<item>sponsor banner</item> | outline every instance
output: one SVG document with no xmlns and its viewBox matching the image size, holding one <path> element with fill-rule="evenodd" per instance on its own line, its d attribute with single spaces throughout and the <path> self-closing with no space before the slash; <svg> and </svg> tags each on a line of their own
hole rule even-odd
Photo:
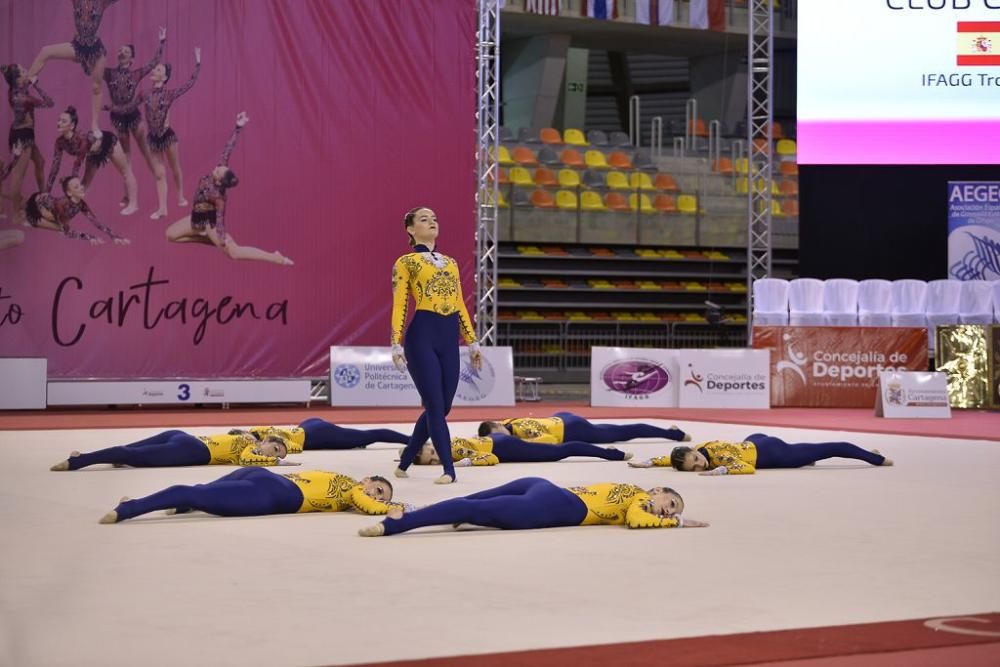
<svg viewBox="0 0 1000 667">
<path fill-rule="evenodd" d="M 0 390 L 0 409 L 44 409 L 46 405 L 47 363 L 46 358 L 0 358 Z"/>
<path fill-rule="evenodd" d="M 879 386 L 875 406 L 875 416 L 890 418 L 951 418 L 946 374 L 942 372 L 900 372 L 883 372 L 879 374 Z"/>
<path fill-rule="evenodd" d="M 680 349 L 678 358 L 680 373 L 679 382 L 679 407 L 718 408 L 740 408 L 765 409 L 770 407 L 770 350 L 733 349 Z"/>
<path fill-rule="evenodd" d="M 1000 181 L 961 182 L 949 181 L 948 186 L 948 277 L 961 280 L 1000 280 Z"/>
<path fill-rule="evenodd" d="M 924 371 L 928 365 L 928 340 L 925 328 L 881 327 L 780 327 L 762 326 L 753 328 L 753 347 L 770 350 L 771 405 L 775 407 L 870 407 L 875 402 L 878 374 L 885 371 Z"/>
<path fill-rule="evenodd" d="M 678 399 L 679 351 L 641 348 L 593 347 L 591 355 L 591 406 L 604 406 L 678 407 Z"/>
<path fill-rule="evenodd" d="M 284 403 L 309 403 L 310 397 L 311 381 L 298 379 L 282 380 L 194 380 L 177 379 L 173 380 L 93 381 L 54 381 L 48 383 L 48 405 L 98 405 L 119 404 L 124 405 L 173 404 Z"/>
<path fill-rule="evenodd" d="M 366 347 L 334 346 L 330 349 L 330 403 L 335 406 L 421 406 L 420 397 L 408 372 L 399 372 L 393 364 L 390 347 Z M 514 393 L 512 352 L 510 347 L 481 347 L 483 355 L 483 368 L 479 371 L 474 370 L 469 361 L 468 348 L 463 346 L 461 350 L 461 370 L 454 405 L 514 406 Z"/>
</svg>

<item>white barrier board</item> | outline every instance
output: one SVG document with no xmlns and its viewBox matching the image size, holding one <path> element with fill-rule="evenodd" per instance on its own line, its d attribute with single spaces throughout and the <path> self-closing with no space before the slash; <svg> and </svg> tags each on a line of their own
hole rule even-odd
<svg viewBox="0 0 1000 667">
<path fill-rule="evenodd" d="M 46 404 L 47 358 L 0 358 L 0 409 L 44 409 Z"/>
<path fill-rule="evenodd" d="M 334 346 L 330 349 L 330 403 L 337 406 L 420 406 L 421 401 L 409 373 L 397 371 L 393 364 L 390 347 L 362 347 Z M 510 347 L 485 347 L 481 348 L 483 355 L 483 369 L 476 372 L 469 363 L 468 348 L 462 346 L 460 354 L 460 376 L 453 405 L 514 406 L 514 393 L 512 352 Z"/>
<path fill-rule="evenodd" d="M 307 403 L 310 399 L 311 381 L 298 379 L 278 380 L 175 380 L 88 381 L 53 381 L 48 383 L 48 405 L 104 405 L 177 404 L 271 403 Z"/>
<path fill-rule="evenodd" d="M 770 405 L 770 350 L 738 349 L 678 349 L 679 379 L 679 407 L 769 409 Z"/>
</svg>

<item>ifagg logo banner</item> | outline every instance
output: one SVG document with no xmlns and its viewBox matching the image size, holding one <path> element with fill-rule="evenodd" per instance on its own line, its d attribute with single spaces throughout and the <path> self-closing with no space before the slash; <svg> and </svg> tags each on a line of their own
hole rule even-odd
<svg viewBox="0 0 1000 667">
<path fill-rule="evenodd" d="M 828 407 L 870 407 L 874 402 L 879 374 L 885 371 L 926 370 L 928 361 L 926 329 L 920 328 L 884 327 L 753 327 L 753 344 L 755 348 L 770 350 L 771 406 Z"/>
<path fill-rule="evenodd" d="M 591 406 L 604 406 L 677 407 L 678 403 L 678 351 L 641 348 L 593 347 L 591 354 Z"/>
</svg>

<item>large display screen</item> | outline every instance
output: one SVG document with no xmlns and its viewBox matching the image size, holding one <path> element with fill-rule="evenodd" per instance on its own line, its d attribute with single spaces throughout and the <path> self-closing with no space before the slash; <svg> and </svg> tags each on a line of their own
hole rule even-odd
<svg viewBox="0 0 1000 667">
<path fill-rule="evenodd" d="M 1000 158 L 1000 0 L 806 0 L 799 3 L 798 36 L 798 161 L 802 164 L 996 164 Z"/>
</svg>

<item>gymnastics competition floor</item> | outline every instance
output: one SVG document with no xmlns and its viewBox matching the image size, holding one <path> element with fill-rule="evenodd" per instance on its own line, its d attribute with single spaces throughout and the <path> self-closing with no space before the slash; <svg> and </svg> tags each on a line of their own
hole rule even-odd
<svg viewBox="0 0 1000 667">
<path fill-rule="evenodd" d="M 74 449 L 85 451 L 131 441 L 174 426 L 202 435 L 250 423 L 294 423 L 307 413 L 345 424 L 409 429 L 414 411 L 382 411 L 384 424 L 374 411 L 315 410 L 139 411 L 0 415 L 0 518 L 0 665 L 334 665 L 396 661 L 425 665 L 737 665 L 1000 665 L 1000 603 L 1000 415 L 958 412 L 954 420 L 896 424 L 845 411 L 825 411 L 822 416 L 778 410 L 747 414 L 743 424 L 685 420 L 680 413 L 618 413 L 547 403 L 490 412 L 521 416 L 568 409 L 586 416 L 681 425 L 697 441 L 742 438 L 751 432 L 766 431 L 792 442 L 847 439 L 893 458 L 895 467 L 874 468 L 860 462 L 835 460 L 798 470 L 761 471 L 751 476 L 706 477 L 659 468 L 634 470 L 623 463 L 572 459 L 559 463 L 460 468 L 456 485 L 434 486 L 439 469 L 414 467 L 408 480 L 393 480 L 396 499 L 420 505 L 473 492 L 523 476 L 541 476 L 566 486 L 611 481 L 674 486 L 686 500 L 685 516 L 712 523 L 705 529 L 632 530 L 608 526 L 509 532 L 479 529 L 428 529 L 393 537 L 359 538 L 356 530 L 377 520 L 357 514 L 313 514 L 227 519 L 198 514 L 168 517 L 158 513 L 112 526 L 96 522 L 124 495 L 137 497 L 176 483 L 201 483 L 220 477 L 232 468 L 116 469 L 100 466 L 72 473 L 47 470 Z M 367 450 L 303 453 L 300 467 L 280 470 L 329 469 L 357 476 L 392 473 L 398 447 L 374 444 Z M 640 440 L 618 445 L 642 458 L 668 453 L 674 443 Z M 473 434 L 483 411 L 453 413 L 452 434 Z M 855 430 L 849 433 L 801 428 L 803 422 Z"/>
</svg>

